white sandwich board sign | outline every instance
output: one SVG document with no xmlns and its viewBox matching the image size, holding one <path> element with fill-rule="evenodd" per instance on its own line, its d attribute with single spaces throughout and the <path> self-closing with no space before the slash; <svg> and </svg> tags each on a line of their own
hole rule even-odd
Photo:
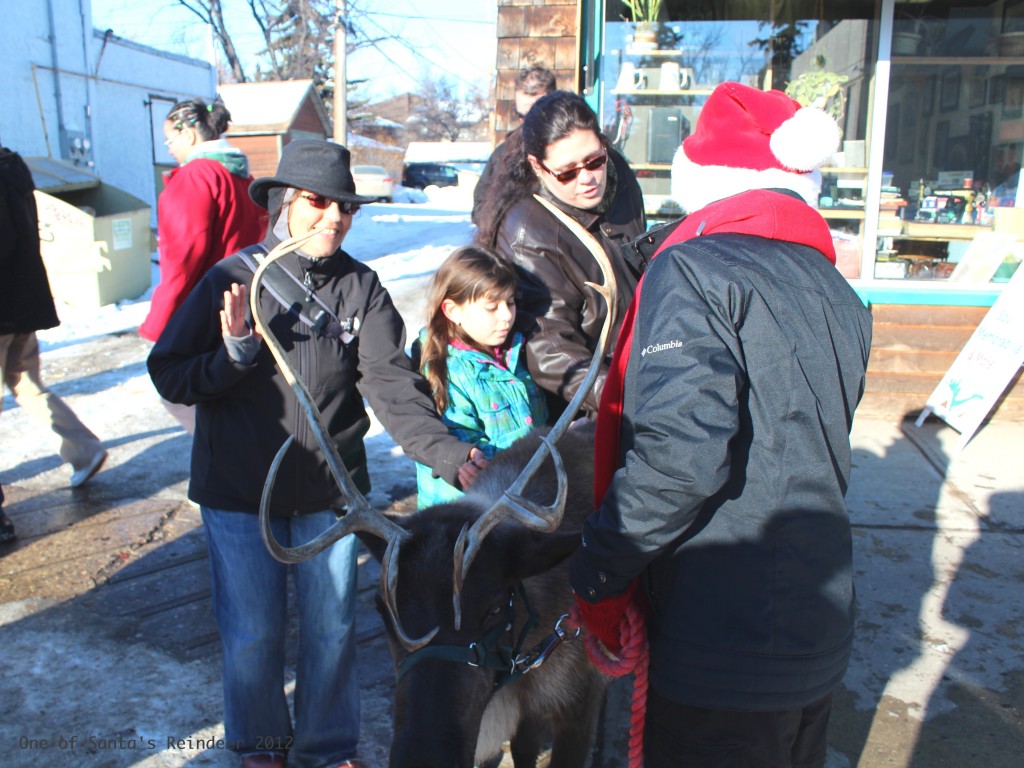
<svg viewBox="0 0 1024 768">
<path fill-rule="evenodd" d="M 1024 267 L 1019 267 L 999 297 L 995 301 L 928 400 L 916 423 L 919 428 L 930 413 L 936 414 L 961 434 L 957 449 L 961 450 L 973 436 L 1009 383 L 1024 362 Z"/>
</svg>

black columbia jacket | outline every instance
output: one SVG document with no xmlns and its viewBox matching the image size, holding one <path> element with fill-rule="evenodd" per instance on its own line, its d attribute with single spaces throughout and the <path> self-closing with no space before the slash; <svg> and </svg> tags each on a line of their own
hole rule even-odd
<svg viewBox="0 0 1024 768">
<path fill-rule="evenodd" d="M 597 599 L 619 594 L 639 574 L 650 599 L 651 683 L 660 694 L 681 704 L 708 708 L 764 711 L 800 708 L 827 694 L 844 675 L 852 642 L 854 607 L 851 531 L 844 499 L 851 470 L 850 428 L 863 388 L 871 338 L 871 315 L 833 264 L 809 246 L 744 234 L 712 234 L 667 247 L 649 266 L 644 281 L 624 388 L 620 467 L 598 511 L 585 522 L 583 545 L 571 569 L 574 589 Z"/>
<path fill-rule="evenodd" d="M 257 512 L 265 478 L 274 455 L 289 435 L 296 436 L 277 475 L 271 512 L 278 516 L 319 511 L 342 500 L 300 405 L 264 344 L 252 365 L 241 365 L 228 358 L 218 320 L 224 293 L 233 282 L 251 286 L 253 274 L 237 253 L 219 262 L 208 272 L 172 317 L 147 359 L 151 377 L 159 393 L 170 402 L 197 405 L 189 497 L 200 505 L 229 510 Z M 433 468 L 445 481 L 456 485 L 458 468 L 467 459 L 470 447 L 450 435 L 436 412 L 426 384 L 405 353 L 404 323 L 375 272 L 340 250 L 329 258 L 312 261 L 291 252 L 276 262 L 300 278 L 308 266 L 318 286 L 317 295 L 342 321 L 351 320 L 359 326 L 351 343 L 315 335 L 264 289 L 260 298 L 265 318 L 322 414 L 324 423 L 355 483 L 365 494 L 370 488 L 363 438 L 371 424 L 363 402 L 364 395 L 388 433 L 413 459 Z M 272 235 L 263 243 L 269 251 L 278 242 Z"/>
</svg>

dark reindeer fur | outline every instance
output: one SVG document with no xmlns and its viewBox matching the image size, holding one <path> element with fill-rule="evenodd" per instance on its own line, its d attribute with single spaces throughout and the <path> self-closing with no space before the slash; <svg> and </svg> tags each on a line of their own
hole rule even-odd
<svg viewBox="0 0 1024 768">
<path fill-rule="evenodd" d="M 558 445 L 568 476 L 568 501 L 561 525 L 555 533 L 534 533 L 513 522 L 502 522 L 484 541 L 483 547 L 466 577 L 462 600 L 462 630 L 453 629 L 452 589 L 453 547 L 463 525 L 476 519 L 502 495 L 541 443 L 534 433 L 497 455 L 461 502 L 433 507 L 395 520 L 414 535 L 401 546 L 397 592 L 399 618 L 406 630 L 416 636 L 440 627 L 430 646 L 468 646 L 505 619 L 510 591 L 522 579 L 531 605 L 541 618 L 522 646 L 529 650 L 551 632 L 559 616 L 568 612 L 573 600 L 567 574 L 568 558 L 579 545 L 581 523 L 593 508 L 593 428 L 584 426 L 570 429 Z M 564 642 L 542 666 L 495 692 L 496 671 L 446 660 L 424 659 L 415 664 L 396 685 L 390 768 L 469 768 L 498 753 L 504 740 L 510 740 L 514 766 L 534 768 L 538 754 L 550 739 L 552 746 L 550 768 L 583 768 L 589 757 L 594 723 L 603 698 L 605 679 L 588 661 L 581 641 Z M 527 488 L 526 497 L 547 504 L 554 497 L 555 479 L 550 459 Z M 408 653 L 398 641 L 383 611 L 396 670 Z M 373 536 L 360 536 L 379 561 L 385 543 Z M 516 598 L 516 633 L 526 619 L 522 601 Z"/>
</svg>

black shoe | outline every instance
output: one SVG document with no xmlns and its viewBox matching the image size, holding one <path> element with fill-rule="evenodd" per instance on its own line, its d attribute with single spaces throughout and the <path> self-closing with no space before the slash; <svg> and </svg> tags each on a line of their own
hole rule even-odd
<svg viewBox="0 0 1024 768">
<path fill-rule="evenodd" d="M 12 522 L 0 507 L 0 543 L 6 543 L 12 541 L 16 538 L 15 528 Z"/>
</svg>

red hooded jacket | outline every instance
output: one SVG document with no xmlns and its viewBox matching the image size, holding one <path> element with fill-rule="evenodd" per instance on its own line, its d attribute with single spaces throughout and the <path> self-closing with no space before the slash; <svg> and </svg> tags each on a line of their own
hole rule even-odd
<svg viewBox="0 0 1024 768">
<path fill-rule="evenodd" d="M 165 188 L 158 200 L 158 227 L 161 278 L 152 296 L 150 312 L 139 330 L 140 335 L 155 342 L 170 317 L 209 268 L 226 256 L 261 240 L 266 228 L 266 212 L 249 199 L 248 188 L 252 180 L 245 157 L 241 153 L 219 152 L 194 158 L 165 174 Z"/>
</svg>

